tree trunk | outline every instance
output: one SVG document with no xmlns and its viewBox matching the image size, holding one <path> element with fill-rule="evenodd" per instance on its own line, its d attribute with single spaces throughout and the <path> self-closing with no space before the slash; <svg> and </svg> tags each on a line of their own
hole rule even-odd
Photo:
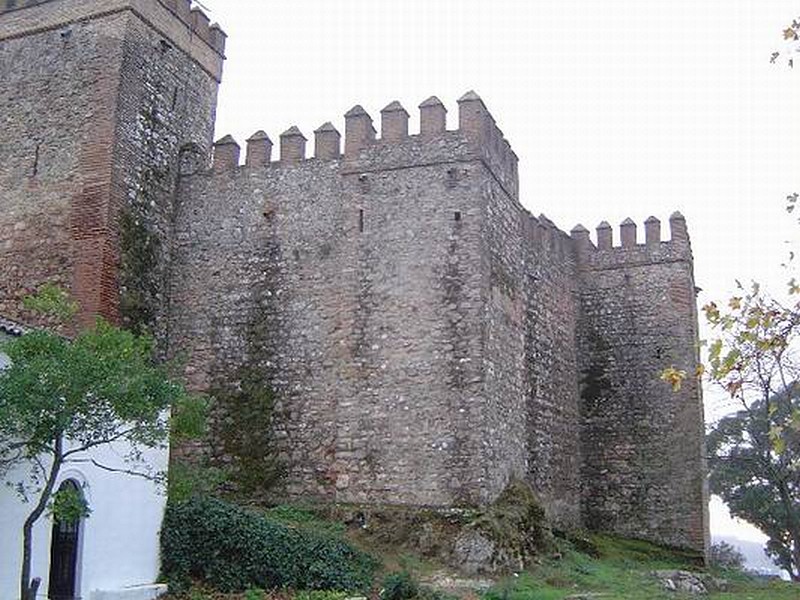
<svg viewBox="0 0 800 600">
<path fill-rule="evenodd" d="M 20 579 L 20 600 L 35 600 L 35 596 L 41 581 L 31 580 L 33 527 L 36 522 L 43 513 L 52 494 L 62 461 L 63 441 L 59 438 L 54 445 L 54 457 L 47 480 L 36 506 L 26 519 L 23 526 L 23 552 Z"/>
</svg>

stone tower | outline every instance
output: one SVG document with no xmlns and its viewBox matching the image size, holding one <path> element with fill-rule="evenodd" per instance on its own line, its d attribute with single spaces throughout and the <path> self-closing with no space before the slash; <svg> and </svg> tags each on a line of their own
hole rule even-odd
<svg viewBox="0 0 800 600">
<path fill-rule="evenodd" d="M 4 233 L 0 254 L 0 314 L 30 320 L 20 312 L 21 297 L 48 280 L 70 291 L 80 303 L 83 323 L 98 315 L 133 326 L 154 326 L 165 310 L 172 203 L 180 150 L 200 155 L 210 147 L 226 35 L 187 0 L 0 0 L 0 104 L 3 108 L 0 154 L 0 228 Z"/>
<path fill-rule="evenodd" d="M 664 365 L 695 365 L 697 328 L 691 253 L 685 222 L 678 213 L 670 219 L 671 239 L 662 242 L 658 220 L 647 220 L 645 244 L 638 243 L 635 224 L 628 219 L 621 226 L 622 246 L 614 247 L 610 228 L 601 225 L 596 246 L 583 226 L 567 235 L 544 216 L 534 217 L 520 204 L 516 156 L 481 99 L 472 91 L 458 101 L 458 130 L 446 130 L 446 108 L 435 96 L 420 104 L 420 132 L 409 133 L 409 113 L 396 101 L 381 110 L 380 137 L 369 114 L 359 105 L 344 114 L 345 140 L 330 122 L 314 131 L 314 157 L 306 156 L 306 138 L 296 126 L 281 133 L 277 161 L 272 158 L 272 140 L 261 130 L 248 139 L 244 164 L 240 165 L 240 145 L 228 135 L 215 143 L 213 166 L 181 177 L 176 214 L 170 329 L 172 350 L 188 352 L 188 374 L 197 388 L 245 387 L 255 372 L 277 391 L 275 441 L 287 471 L 282 496 L 337 502 L 444 507 L 491 503 L 513 478 L 531 483 L 553 521 L 565 527 L 585 526 L 703 551 L 708 534 L 705 506 L 702 402 L 694 381 L 676 396 L 657 378 Z"/>
</svg>

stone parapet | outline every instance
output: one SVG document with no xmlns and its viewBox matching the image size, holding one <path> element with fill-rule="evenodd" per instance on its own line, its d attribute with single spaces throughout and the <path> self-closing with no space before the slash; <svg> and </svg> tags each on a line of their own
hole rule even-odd
<svg viewBox="0 0 800 600">
<path fill-rule="evenodd" d="M 344 154 L 340 155 L 341 136 L 334 125 L 328 121 L 316 130 L 314 156 L 308 157 L 293 146 L 288 160 L 264 161 L 261 153 L 257 159 L 246 159 L 245 165 L 262 167 L 283 163 L 297 164 L 307 160 L 329 160 L 343 158 L 346 171 L 369 171 L 417 166 L 447 162 L 480 160 L 485 164 L 509 196 L 518 201 L 517 158 L 480 98 L 472 91 L 459 100 L 459 129 L 450 131 L 446 129 L 446 108 L 437 98 L 431 97 L 420 105 L 421 131 L 417 134 L 410 133 L 408 128 L 409 114 L 399 102 L 393 101 L 381 111 L 381 129 L 379 138 L 371 116 L 362 106 L 356 105 L 345 114 Z M 300 140 L 301 131 L 291 130 L 294 135 L 290 136 L 292 144 Z M 238 166 L 226 163 L 226 169 Z"/>
<path fill-rule="evenodd" d="M 596 227 L 596 244 L 592 242 L 589 231 L 579 224 L 572 231 L 572 238 L 579 253 L 581 267 L 586 270 L 598 270 L 674 262 L 679 261 L 692 262 L 691 246 L 684 217 L 676 211 L 670 218 L 670 239 L 661 240 L 661 222 L 655 217 L 651 216 L 645 222 L 645 240 L 639 240 L 636 223 L 628 217 L 620 225 L 620 245 L 614 245 L 613 228 L 604 220 Z"/>
</svg>

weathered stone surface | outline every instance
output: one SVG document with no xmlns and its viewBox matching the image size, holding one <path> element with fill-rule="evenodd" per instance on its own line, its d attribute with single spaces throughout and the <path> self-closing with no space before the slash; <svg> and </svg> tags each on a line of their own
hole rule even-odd
<svg viewBox="0 0 800 600">
<path fill-rule="evenodd" d="M 666 394 L 657 374 L 668 365 L 697 365 L 697 322 L 691 251 L 683 240 L 592 252 L 581 266 L 581 313 L 579 335 L 582 391 L 583 505 L 585 525 L 681 547 L 704 548 L 707 533 L 702 404 L 697 380 L 689 378 L 680 393 Z"/>
<path fill-rule="evenodd" d="M 14 111 L 3 111 L 3 142 L 0 146 L 0 231 L 0 313 L 30 320 L 20 309 L 21 297 L 47 280 L 72 292 L 81 305 L 83 322 L 90 322 L 98 314 L 114 319 L 127 309 L 143 315 L 150 327 L 164 314 L 173 192 L 179 148 L 187 144 L 209 147 L 222 58 L 203 41 L 187 41 L 186 25 L 156 0 L 75 1 L 57 0 L 0 15 L 0 103 Z M 127 253 L 121 216 L 128 212 L 149 245 Z M 135 272 L 145 256 L 149 272 Z"/>
<path fill-rule="evenodd" d="M 478 531 L 469 529 L 465 531 L 456 539 L 454 547 L 454 557 L 459 565 L 459 570 L 468 575 L 476 575 L 492 571 L 492 565 L 496 552 L 496 544 Z"/>
<path fill-rule="evenodd" d="M 238 146 L 226 139 L 212 170 L 208 160 L 225 35 L 187 2 L 151 0 L 53 0 L 24 7 L 0 4 L 0 100 L 4 105 L 0 169 L 0 313 L 24 322 L 31 317 L 19 309 L 22 296 L 46 280 L 62 285 L 81 301 L 84 323 L 99 313 L 133 328 L 150 328 L 171 355 L 185 358 L 191 385 L 200 390 L 239 385 L 244 372 L 256 373 L 278 393 L 271 437 L 288 473 L 277 492 L 284 497 L 355 503 L 439 507 L 489 505 L 514 478 L 532 485 L 552 522 L 564 528 L 585 526 L 703 551 L 707 538 L 700 391 L 692 380 L 676 395 L 657 378 L 661 368 L 673 364 L 693 368 L 697 330 L 691 255 L 685 219 L 677 213 L 670 218 L 672 241 L 660 241 L 660 223 L 648 219 L 644 244 L 637 244 L 634 222 L 625 220 L 622 248 L 614 248 L 611 227 L 601 223 L 596 247 L 583 227 L 568 235 L 543 216 L 535 218 L 520 204 L 516 156 L 481 98 L 472 91 L 459 100 L 459 130 L 445 131 L 445 107 L 434 97 L 422 103 L 421 135 L 409 134 L 407 112 L 395 102 L 383 110 L 384 137 L 378 140 L 370 115 L 359 105 L 345 115 L 344 154 L 337 130 L 329 123 L 315 131 L 315 159 L 306 159 L 304 137 L 292 129 L 283 136 L 281 161 L 272 161 L 272 144 L 262 131 L 249 140 L 245 165 L 239 166 Z M 208 453 L 224 455 L 212 438 Z"/>
<path fill-rule="evenodd" d="M 659 580 L 665 589 L 675 592 L 694 595 L 706 595 L 710 592 L 726 591 L 729 587 L 727 581 L 716 578 L 706 573 L 698 573 L 682 570 L 659 570 L 652 573 L 653 576 Z"/>
</svg>

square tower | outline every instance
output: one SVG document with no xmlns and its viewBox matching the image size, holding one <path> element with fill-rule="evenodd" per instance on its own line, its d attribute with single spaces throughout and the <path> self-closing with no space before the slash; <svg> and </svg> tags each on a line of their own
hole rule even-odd
<svg viewBox="0 0 800 600">
<path fill-rule="evenodd" d="M 45 282 L 53 282 L 67 290 L 81 303 L 80 322 L 87 323 L 99 315 L 134 328 L 152 326 L 163 309 L 172 196 L 181 148 L 207 149 L 211 143 L 217 94 L 224 57 L 225 34 L 187 0 L 0 0 L 0 103 L 3 107 L 3 142 L 0 148 L 0 227 L 4 232 L 0 255 L 0 313 L 30 321 L 20 308 L 22 297 Z"/>
</svg>

